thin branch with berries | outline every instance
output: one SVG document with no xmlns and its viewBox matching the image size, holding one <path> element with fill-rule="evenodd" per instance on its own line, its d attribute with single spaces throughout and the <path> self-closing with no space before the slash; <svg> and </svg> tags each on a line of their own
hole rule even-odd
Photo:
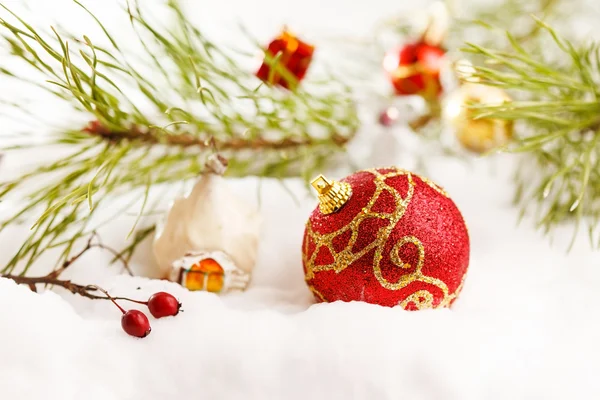
<svg viewBox="0 0 600 400">
<path fill-rule="evenodd" d="M 158 292 L 154 294 L 146 301 L 137 300 L 126 297 L 111 296 L 105 289 L 93 284 L 84 285 L 75 283 L 70 280 L 59 279 L 60 275 L 90 250 L 96 247 L 108 250 L 118 255 L 115 251 L 99 243 L 94 243 L 93 240 L 98 240 L 98 236 L 94 233 L 89 239 L 85 247 L 73 257 L 63 263 L 62 267 L 44 276 L 35 277 L 19 275 L 4 274 L 0 275 L 1 278 L 10 279 L 18 284 L 27 285 L 33 292 L 37 292 L 38 285 L 60 287 L 72 293 L 93 300 L 109 300 L 122 312 L 121 325 L 126 333 L 134 337 L 145 338 L 151 331 L 149 320 L 143 312 L 135 309 L 126 310 L 116 301 L 125 301 L 146 306 L 154 318 L 160 318 L 174 316 L 182 312 L 182 305 L 172 294 L 165 292 Z"/>
</svg>

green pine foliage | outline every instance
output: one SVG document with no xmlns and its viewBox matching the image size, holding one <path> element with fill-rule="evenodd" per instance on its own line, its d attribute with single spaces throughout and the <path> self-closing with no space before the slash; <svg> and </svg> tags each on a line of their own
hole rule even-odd
<svg viewBox="0 0 600 400">
<path fill-rule="evenodd" d="M 281 54 L 264 53 L 272 72 L 281 75 L 294 90 L 286 90 L 261 81 L 246 67 L 251 59 L 247 54 L 224 49 L 207 38 L 187 17 L 176 0 L 165 0 L 161 21 L 169 14 L 172 28 L 163 28 L 137 0 L 130 0 L 121 11 L 131 23 L 132 41 L 117 37 L 81 2 L 74 0 L 73 7 L 78 7 L 82 18 L 97 26 L 103 34 L 97 38 L 60 29 L 34 26 L 0 3 L 0 36 L 12 62 L 11 67 L 0 64 L 0 75 L 40 95 L 49 94 L 52 101 L 69 105 L 73 114 L 90 123 L 86 126 L 70 126 L 53 131 L 43 143 L 30 141 L 28 135 L 16 137 L 16 144 L 2 150 L 12 152 L 37 146 L 68 148 L 68 155 L 10 180 L 0 181 L 0 200 L 17 200 L 22 207 L 0 224 L 0 230 L 38 215 L 30 235 L 3 270 L 4 274 L 25 273 L 44 251 L 54 248 L 64 249 L 56 266 L 67 260 L 77 240 L 88 235 L 97 227 L 89 223 L 99 207 L 124 193 L 141 188 L 144 200 L 125 207 L 140 217 L 150 211 L 149 193 L 157 184 L 186 181 L 199 175 L 207 157 L 216 150 L 229 160 L 228 174 L 279 177 L 291 175 L 311 176 L 352 138 L 357 128 L 357 119 L 350 87 L 330 76 L 298 86 L 294 77 L 279 61 Z M 4 98 L 0 104 L 4 114 L 29 113 L 28 104 Z M 129 256 L 141 240 L 152 232 L 152 227 L 137 228 L 137 221 L 132 230 L 133 242 L 124 250 Z M 260 49 L 258 43 L 248 40 L 249 52 Z"/>
<path fill-rule="evenodd" d="M 496 106 L 472 106 L 478 118 L 495 118 L 516 121 L 518 138 L 503 150 L 522 154 L 522 167 L 517 170 L 517 189 L 516 201 L 522 206 L 523 212 L 534 209 L 538 226 L 546 232 L 565 221 L 574 220 L 577 228 L 586 220 L 590 239 L 595 246 L 600 246 L 598 227 L 600 209 L 600 43 L 591 43 L 578 46 L 563 38 L 550 26 L 538 19 L 536 23 L 542 33 L 545 52 L 528 52 L 512 35 L 506 34 L 511 47 L 507 50 L 497 50 L 470 43 L 465 49 L 467 53 L 480 56 L 487 61 L 478 67 L 475 75 L 483 84 L 500 87 L 514 94 L 516 101 Z"/>
</svg>

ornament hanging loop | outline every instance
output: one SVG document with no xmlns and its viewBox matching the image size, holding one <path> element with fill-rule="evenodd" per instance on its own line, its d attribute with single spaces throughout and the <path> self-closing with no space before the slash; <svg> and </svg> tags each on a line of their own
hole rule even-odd
<svg viewBox="0 0 600 400">
<path fill-rule="evenodd" d="M 227 168 L 228 164 L 228 160 L 224 157 L 217 153 L 210 156 L 205 164 L 205 167 L 208 173 L 210 173 L 218 175 L 223 176 Z"/>
<path fill-rule="evenodd" d="M 324 214 L 330 214 L 339 210 L 348 200 L 352 194 L 351 186 L 347 183 L 330 180 L 322 175 L 320 175 L 311 182 L 311 184 L 319 194 L 320 211 Z"/>
<path fill-rule="evenodd" d="M 442 46 L 448 34 L 450 22 L 450 14 L 448 6 L 444 1 L 437 1 L 428 8 L 428 22 L 425 31 L 423 32 L 422 39 L 423 42 L 433 46 Z"/>
</svg>

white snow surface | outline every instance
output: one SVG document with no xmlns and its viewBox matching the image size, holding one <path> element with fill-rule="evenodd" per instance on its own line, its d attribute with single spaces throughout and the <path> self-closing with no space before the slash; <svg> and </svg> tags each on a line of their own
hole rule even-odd
<svg viewBox="0 0 600 400">
<path fill-rule="evenodd" d="M 296 178 L 282 182 L 250 178 L 229 180 L 232 187 L 249 201 L 258 204 L 264 220 L 258 261 L 250 288 L 246 293 L 226 296 L 186 291 L 174 283 L 124 275 L 118 267 L 109 266 L 110 255 L 97 249 L 85 255 L 66 275 L 76 282 L 100 284 L 114 295 L 145 299 L 161 289 L 178 296 L 186 311 L 175 317 L 151 321 L 152 333 L 145 339 L 130 338 L 120 328 L 120 312 L 108 302 L 83 299 L 58 290 L 36 294 L 8 280 L 0 280 L 0 400 L 88 400 L 283 399 L 399 399 L 424 400 L 600 398 L 597 360 L 600 355 L 600 255 L 590 250 L 584 231 L 571 252 L 566 254 L 572 226 L 561 227 L 552 242 L 533 229 L 529 218 L 517 225 L 518 210 L 511 206 L 513 158 L 509 156 L 464 161 L 433 155 L 428 158 L 428 176 L 446 188 L 464 214 L 471 234 L 471 262 L 464 290 L 452 309 L 413 312 L 361 303 L 315 304 L 303 280 L 300 251 L 304 223 L 316 201 Z M 232 22 L 239 17 L 265 41 L 284 22 L 314 35 L 366 32 L 378 18 L 403 7 L 387 0 L 360 2 L 306 0 L 292 7 L 273 0 L 252 1 L 223 0 L 204 14 L 205 4 L 191 4 L 204 20 Z M 371 124 L 374 109 L 361 111 L 366 122 L 351 152 L 357 165 L 380 166 L 393 163 L 410 169 L 415 166 L 414 152 L 423 151 L 423 145 L 402 126 L 388 132 Z M 123 216 L 100 232 L 106 244 L 122 244 L 135 216 Z M 28 228 L 24 225 L 0 235 L 0 260 L 2 264 L 16 251 Z M 152 274 L 155 268 L 148 242 L 137 255 L 133 267 L 137 273 Z M 0 165 L 0 174 L 23 171 L 37 155 L 28 159 L 7 157 Z M 55 1 L 52 12 L 68 19 L 66 1 Z M 16 205 L 2 203 L 0 214 L 7 215 Z M 30 2 L 48 8 L 51 2 Z"/>
</svg>

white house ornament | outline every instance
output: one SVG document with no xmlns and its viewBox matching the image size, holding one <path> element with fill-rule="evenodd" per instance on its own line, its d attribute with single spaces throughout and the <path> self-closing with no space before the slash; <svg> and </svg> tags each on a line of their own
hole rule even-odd
<svg viewBox="0 0 600 400">
<path fill-rule="evenodd" d="M 224 253 L 220 251 L 210 252 L 201 252 L 191 252 L 187 254 L 173 263 L 171 272 L 169 279 L 180 284 L 190 290 L 195 291 L 201 290 L 216 293 L 221 293 L 235 291 L 242 291 L 246 289 L 249 283 L 251 275 L 236 266 L 234 262 Z"/>
<path fill-rule="evenodd" d="M 212 156 L 206 164 L 207 172 L 201 175 L 188 196 L 176 199 L 172 205 L 163 224 L 158 225 L 153 247 L 155 256 L 160 269 L 160 275 L 181 284 L 191 290 L 205 290 L 223 293 L 231 289 L 247 285 L 256 262 L 261 220 L 256 208 L 243 201 L 232 192 L 222 176 L 226 168 L 226 160 L 219 156 Z M 245 285 L 235 283 L 240 276 L 244 276 Z M 207 278 L 199 277 L 205 273 Z M 192 275 L 199 279 L 191 279 Z M 222 283 L 216 284 L 220 279 Z"/>
</svg>

